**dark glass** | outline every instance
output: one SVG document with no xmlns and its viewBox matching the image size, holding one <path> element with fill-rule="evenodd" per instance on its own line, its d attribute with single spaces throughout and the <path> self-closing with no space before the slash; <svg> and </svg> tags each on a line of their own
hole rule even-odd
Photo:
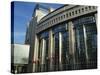
<svg viewBox="0 0 100 75">
<path fill-rule="evenodd" d="M 85 47 L 84 36 L 83 27 L 81 26 L 76 28 L 76 34 L 75 32 L 76 38 L 76 53 L 75 51 L 76 55 L 76 60 L 77 64 L 75 65 L 78 65 L 78 68 L 85 68 L 86 66 L 86 60 Z"/>
<path fill-rule="evenodd" d="M 48 42 L 49 42 L 48 38 L 45 38 L 46 43 L 46 47 L 45 56 L 45 65 L 44 63 L 45 67 L 45 71 L 48 71 L 49 69 L 49 62 L 48 55 L 49 57 L 48 48 L 48 44 L 49 46 Z"/>
<path fill-rule="evenodd" d="M 75 39 L 76 43 L 75 41 L 76 51 L 75 53 L 76 59 L 77 64 L 79 64 L 78 67 L 79 69 L 90 68 L 96 68 L 97 66 L 97 30 L 95 20 L 93 16 L 89 16 L 87 17 L 81 18 L 74 21 L 73 20 L 75 32 Z"/>
<path fill-rule="evenodd" d="M 67 70 L 69 67 L 69 44 L 68 31 L 63 31 L 62 34 L 62 60 L 63 70 Z"/>
<path fill-rule="evenodd" d="M 58 71 L 59 69 L 59 34 L 57 33 L 53 36 L 55 36 L 55 70 Z"/>
<path fill-rule="evenodd" d="M 39 39 L 39 43 L 38 54 L 38 58 L 40 61 L 41 57 L 41 47 L 42 43 L 41 45 L 42 41 L 43 40 Z M 38 61 L 36 64 L 37 65 L 36 70 L 36 72 L 40 72 L 41 71 L 41 67 L 40 63 L 42 63 Z"/>
<path fill-rule="evenodd" d="M 88 64 L 92 64 L 87 66 L 89 67 L 92 67 L 90 68 L 95 67 L 96 67 L 97 59 L 97 35 L 96 24 L 95 23 L 91 23 L 93 24 L 85 25 L 86 29 L 87 42 L 88 54 L 89 59 L 88 60 Z M 91 66 L 91 65 L 92 65 L 93 66 Z"/>
<path fill-rule="evenodd" d="M 66 37 L 68 37 L 67 32 L 66 32 L 66 27 L 65 24 L 59 25 L 58 26 L 54 27 L 54 29 L 53 29 L 53 36 L 54 36 L 54 51 L 55 51 L 55 56 L 54 56 L 54 60 L 55 62 L 54 62 L 54 66 L 55 68 L 54 68 L 55 71 L 61 70 L 61 67 L 60 66 L 61 64 L 59 63 L 59 32 L 61 32 L 61 34 L 64 34 L 62 36 L 63 37 L 63 41 L 62 41 L 63 45 L 62 46 L 63 46 L 63 49 L 62 49 L 62 65 L 63 65 L 63 67 L 65 67 L 64 69 L 66 68 L 66 61 L 67 61 L 67 59 L 65 60 L 66 57 L 66 53 L 65 53 L 68 45 L 67 44 L 68 42 L 67 41 L 68 41 L 68 38 L 66 39 Z M 64 41 L 64 40 L 66 40 Z M 65 61 L 64 61 L 65 60 Z M 68 63 L 67 63 L 68 64 Z M 64 64 L 64 65 L 63 64 Z"/>
</svg>

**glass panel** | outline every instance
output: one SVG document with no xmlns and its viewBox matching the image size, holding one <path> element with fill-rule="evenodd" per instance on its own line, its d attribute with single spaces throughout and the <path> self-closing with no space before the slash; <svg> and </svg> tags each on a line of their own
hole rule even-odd
<svg viewBox="0 0 100 75">
<path fill-rule="evenodd" d="M 76 43 L 75 41 L 76 50 L 75 54 L 77 63 L 78 65 L 79 63 L 78 68 L 82 69 L 83 68 L 92 68 L 96 67 L 97 63 L 97 30 L 94 17 L 92 16 L 88 16 L 90 17 L 86 17 L 78 19 L 74 21 L 73 20 L 75 32 L 75 39 Z M 87 50 L 87 54 L 86 52 Z M 87 57 L 88 55 L 88 59 Z"/>
<path fill-rule="evenodd" d="M 55 68 L 53 69 L 57 71 L 60 70 L 64 70 L 62 69 L 66 70 L 64 69 L 68 68 L 68 64 L 69 59 L 68 58 L 68 52 L 69 54 L 68 49 L 69 46 L 68 45 L 69 40 L 68 42 L 68 33 L 66 29 L 67 29 L 66 26 L 66 24 L 62 24 L 62 25 L 55 26 L 53 30 L 54 36 L 53 34 L 54 38 L 54 49 L 55 53 L 54 56 L 55 54 L 54 59 L 55 57 L 54 62 L 55 60 L 54 65 Z M 60 60 L 59 57 L 60 59 L 59 54 L 60 50 L 61 50 L 61 54 L 62 52 L 61 56 L 61 60 L 62 60 L 60 64 Z M 61 33 L 61 37 L 59 36 Z M 58 43 L 60 42 L 63 44 Z M 61 46 L 61 47 L 58 46 L 62 45 Z M 60 47 L 61 49 L 59 49 Z M 67 67 L 66 67 L 66 66 L 67 66 Z"/>
<path fill-rule="evenodd" d="M 49 63 L 48 54 L 48 38 L 45 38 L 46 43 L 46 47 L 45 56 L 45 71 L 48 71 L 49 67 Z"/>
<path fill-rule="evenodd" d="M 55 38 L 55 64 L 54 64 L 56 72 L 58 69 L 59 71 L 59 34 L 57 32 L 54 36 Z"/>
<path fill-rule="evenodd" d="M 78 69 L 80 67 L 81 68 L 85 68 L 86 66 L 86 58 L 85 45 L 84 36 L 83 27 L 81 26 L 77 28 L 76 31 L 76 53 L 75 51 L 76 57 L 76 61 L 78 65 Z"/>
<path fill-rule="evenodd" d="M 38 55 L 38 59 L 39 61 L 37 63 L 36 72 L 40 72 L 41 68 L 40 62 L 41 64 L 40 60 L 42 55 L 40 54 L 42 53 L 41 50 L 42 43 L 42 39 L 40 39 L 39 42 L 39 46 L 38 50 L 39 48 Z"/>
<path fill-rule="evenodd" d="M 66 31 L 67 32 L 62 32 L 62 58 L 63 70 L 64 70 L 68 69 L 69 65 L 69 43 L 68 32 Z"/>
<path fill-rule="evenodd" d="M 89 62 L 88 63 L 93 65 L 91 66 L 88 65 L 88 67 L 95 67 L 97 62 L 97 37 L 96 24 L 94 22 L 93 24 L 85 25 L 86 29 L 87 40 L 88 54 L 89 58 Z"/>
</svg>

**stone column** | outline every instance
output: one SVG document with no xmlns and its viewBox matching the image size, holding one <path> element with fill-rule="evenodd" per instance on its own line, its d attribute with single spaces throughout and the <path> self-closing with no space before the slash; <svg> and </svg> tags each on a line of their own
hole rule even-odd
<svg viewBox="0 0 100 75">
<path fill-rule="evenodd" d="M 45 64 L 44 66 L 45 62 L 45 55 L 46 47 L 46 43 L 45 39 L 42 39 L 42 50 L 41 48 L 42 51 L 41 60 L 40 64 L 41 62 L 41 72 L 45 70 L 44 69 Z"/>
<path fill-rule="evenodd" d="M 59 34 L 59 70 L 62 70 L 62 35 L 60 31 Z"/>
<path fill-rule="evenodd" d="M 48 47 L 49 51 L 49 55 L 47 56 L 49 56 L 50 68 L 49 68 L 51 72 L 53 69 L 53 57 L 52 59 L 53 55 L 53 34 L 51 29 L 49 32 L 49 49 Z"/>
<path fill-rule="evenodd" d="M 33 63 L 33 72 L 35 72 L 37 67 L 38 54 L 39 46 L 39 40 L 36 34 L 35 39 L 35 45 L 34 50 Z"/>
<path fill-rule="evenodd" d="M 75 69 L 75 36 L 73 27 L 73 23 L 70 21 L 69 23 L 68 21 L 68 26 L 69 38 L 69 57 L 70 67 L 71 69 Z"/>
</svg>

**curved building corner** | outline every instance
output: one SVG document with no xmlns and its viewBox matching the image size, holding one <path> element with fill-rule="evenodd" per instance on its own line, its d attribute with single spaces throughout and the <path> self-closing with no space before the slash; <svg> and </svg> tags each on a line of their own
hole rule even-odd
<svg viewBox="0 0 100 75">
<path fill-rule="evenodd" d="M 47 10 L 50 13 L 45 14 L 42 13 L 38 5 L 38 9 L 35 9 L 34 13 L 27 29 L 25 44 L 30 44 L 30 52 L 28 68 L 28 72 L 41 72 L 56 71 L 71 70 L 88 69 L 92 69 L 97 68 L 97 8 L 96 6 L 92 6 L 74 5 L 65 5 L 51 12 L 50 11 L 50 9 L 42 8 Z"/>
</svg>

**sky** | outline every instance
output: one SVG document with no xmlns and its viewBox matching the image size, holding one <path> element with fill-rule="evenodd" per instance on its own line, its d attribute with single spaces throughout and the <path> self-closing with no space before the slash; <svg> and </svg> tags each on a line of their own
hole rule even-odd
<svg viewBox="0 0 100 75">
<path fill-rule="evenodd" d="M 25 39 L 26 31 L 27 26 L 32 17 L 33 11 L 36 5 L 36 3 L 32 2 L 21 2 L 18 1 L 14 2 L 14 43 L 20 44 L 24 44 Z M 41 3 L 41 5 L 48 7 L 52 7 L 52 8 L 56 9 L 64 5 L 62 4 L 51 4 L 47 3 L 49 4 L 45 3 Z"/>
</svg>

